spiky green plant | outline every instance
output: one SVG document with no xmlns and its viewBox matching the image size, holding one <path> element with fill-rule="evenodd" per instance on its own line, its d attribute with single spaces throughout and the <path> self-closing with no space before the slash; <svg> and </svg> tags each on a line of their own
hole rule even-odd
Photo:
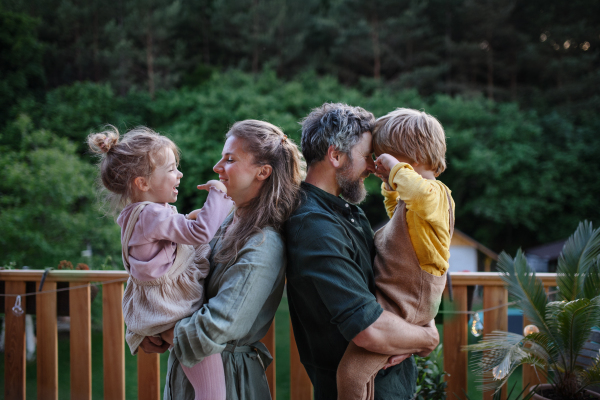
<svg viewBox="0 0 600 400">
<path fill-rule="evenodd" d="M 587 386 L 600 384 L 600 357 L 585 369 L 575 363 L 594 326 L 600 325 L 600 229 L 593 229 L 592 224 L 586 221 L 581 223 L 566 243 L 559 258 L 557 271 L 558 301 L 550 302 L 541 282 L 528 264 L 520 249 L 514 259 L 504 252 L 499 256 L 498 268 L 509 293 L 532 324 L 538 327 L 539 332 L 524 336 L 512 333 L 495 331 L 477 344 L 466 346 L 467 350 L 477 352 L 481 357 L 475 369 L 481 373 L 491 373 L 494 379 L 485 386 L 499 390 L 519 365 L 527 364 L 535 366 L 538 374 L 545 375 L 559 397 L 566 400 L 576 399 Z M 545 372 L 552 371 L 552 375 Z"/>
</svg>

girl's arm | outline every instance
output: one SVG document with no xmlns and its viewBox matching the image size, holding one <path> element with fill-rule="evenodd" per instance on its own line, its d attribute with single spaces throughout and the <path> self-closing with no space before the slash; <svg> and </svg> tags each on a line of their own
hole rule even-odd
<svg viewBox="0 0 600 400">
<path fill-rule="evenodd" d="M 214 236 L 216 232 L 231 210 L 234 205 L 233 201 L 224 192 L 212 187 L 203 208 L 198 212 L 195 220 L 189 220 L 183 214 L 173 213 L 172 208 L 159 205 L 148 205 L 140 215 L 139 220 L 145 238 L 149 241 L 168 240 L 176 243 L 194 245 L 209 243 Z"/>
</svg>

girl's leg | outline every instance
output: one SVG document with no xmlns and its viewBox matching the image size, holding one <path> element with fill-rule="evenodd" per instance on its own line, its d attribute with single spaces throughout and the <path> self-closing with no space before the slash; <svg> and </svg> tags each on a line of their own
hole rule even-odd
<svg viewBox="0 0 600 400">
<path fill-rule="evenodd" d="M 181 364 L 183 370 L 185 374 L 194 388 L 195 392 L 195 400 L 226 400 L 226 393 L 224 371 L 221 354 L 213 354 L 191 368 L 189 368 Z"/>
</svg>

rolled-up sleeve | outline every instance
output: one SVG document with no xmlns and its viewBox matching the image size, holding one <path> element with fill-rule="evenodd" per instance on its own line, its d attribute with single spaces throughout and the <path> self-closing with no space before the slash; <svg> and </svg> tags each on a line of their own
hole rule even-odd
<svg viewBox="0 0 600 400">
<path fill-rule="evenodd" d="M 221 283 L 217 295 L 190 317 L 181 320 L 175 325 L 173 349 L 178 359 L 186 366 L 191 366 L 209 355 L 222 352 L 227 342 L 241 338 L 248 333 L 268 297 L 281 275 L 285 262 L 284 245 L 279 235 L 273 231 L 265 230 L 263 234 L 254 235 L 240 251 L 236 263 L 230 266 L 219 279 Z"/>
<path fill-rule="evenodd" d="M 350 341 L 359 333 L 368 327 L 377 320 L 383 311 L 382 307 L 378 304 L 374 295 L 369 290 L 364 272 L 353 258 L 354 252 L 351 248 L 352 244 L 343 228 L 330 216 L 323 214 L 311 214 L 299 223 L 296 240 L 291 241 L 298 246 L 302 246 L 302 251 L 293 251 L 296 265 L 301 266 L 294 275 L 294 284 L 297 288 L 304 287 L 315 293 L 318 299 L 313 299 L 314 303 L 319 303 L 328 311 L 330 323 L 336 325 L 339 331 L 346 340 Z"/>
</svg>

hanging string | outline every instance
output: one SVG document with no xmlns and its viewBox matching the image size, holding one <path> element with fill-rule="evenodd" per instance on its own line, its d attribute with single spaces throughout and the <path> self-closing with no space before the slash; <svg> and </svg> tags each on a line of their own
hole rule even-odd
<svg viewBox="0 0 600 400">
<path fill-rule="evenodd" d="M 27 293 L 21 294 L 0 294 L 0 297 L 17 297 L 17 302 L 18 300 L 20 304 L 20 297 L 32 296 L 42 294 L 53 293 L 78 289 L 94 286 L 101 286 L 105 284 L 115 283 L 122 282 L 127 282 L 127 277 L 118 279 L 100 282 L 96 283 L 92 283 L 76 286 L 58 289 L 53 290 L 49 290 L 38 292 Z"/>
<path fill-rule="evenodd" d="M 119 279 L 111 280 L 97 283 L 92 283 L 71 287 L 45 291 L 19 294 L 0 294 L 0 297 L 16 297 L 20 307 L 20 297 L 23 297 L 41 294 L 53 293 L 72 290 L 94 286 L 101 286 L 106 284 L 122 282 L 126 282 L 128 278 L 123 278 Z M 438 314 L 466 314 L 471 315 L 483 312 L 491 311 L 497 309 L 515 305 L 519 302 L 514 301 L 475 311 L 440 310 Z M 560 291 L 550 291 L 546 294 L 550 295 L 558 293 Z M 15 307 L 18 305 L 15 302 Z"/>
<path fill-rule="evenodd" d="M 507 307 L 518 304 L 517 300 L 512 302 L 510 302 L 494 306 L 479 310 L 475 311 L 462 311 L 450 310 L 444 311 L 444 310 L 437 312 L 440 314 L 477 314 L 477 313 L 490 311 L 501 308 Z M 559 293 L 558 289 L 555 291 L 548 291 L 547 294 L 548 295 Z"/>
</svg>

